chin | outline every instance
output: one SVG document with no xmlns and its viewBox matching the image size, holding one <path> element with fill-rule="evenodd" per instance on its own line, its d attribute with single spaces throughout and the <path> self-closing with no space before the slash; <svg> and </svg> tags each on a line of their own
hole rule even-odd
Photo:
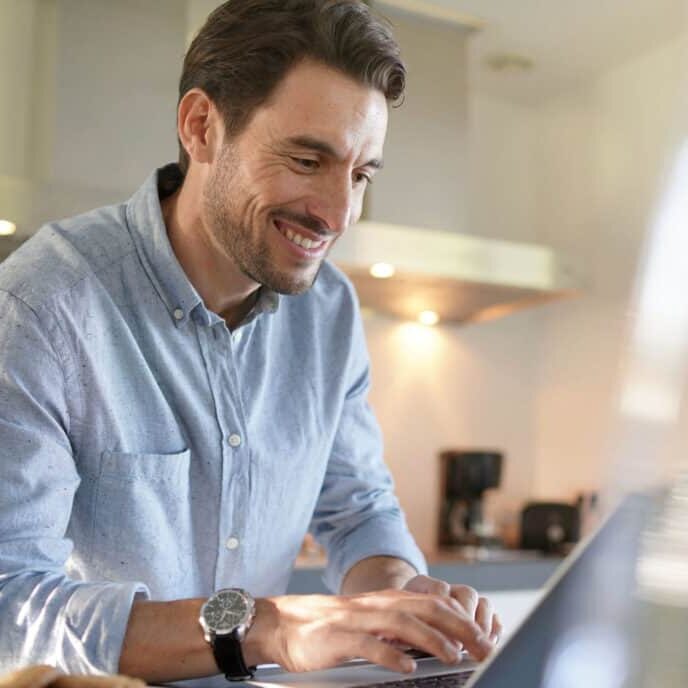
<svg viewBox="0 0 688 688">
<path fill-rule="evenodd" d="M 260 281 L 262 285 L 271 290 L 280 294 L 287 295 L 297 295 L 302 294 L 309 290 L 315 282 L 319 273 L 320 267 L 312 276 L 296 276 L 284 273 L 267 275 L 267 279 Z"/>
<path fill-rule="evenodd" d="M 263 285 L 275 292 L 284 295 L 294 295 L 294 296 L 302 294 L 309 290 L 312 286 L 315 280 L 305 281 L 297 282 L 291 281 L 289 282 L 281 281 L 274 283 L 265 282 Z"/>
</svg>

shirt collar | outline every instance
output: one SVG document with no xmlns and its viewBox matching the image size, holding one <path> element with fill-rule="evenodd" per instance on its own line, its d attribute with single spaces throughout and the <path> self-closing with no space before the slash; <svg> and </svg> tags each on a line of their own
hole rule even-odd
<svg viewBox="0 0 688 688">
<path fill-rule="evenodd" d="M 170 243 L 162 213 L 160 201 L 175 192 L 184 180 L 179 165 L 172 163 L 153 172 L 129 201 L 126 207 L 127 223 L 141 261 L 162 300 L 165 304 L 174 322 L 179 325 L 185 322 L 197 306 L 202 305 L 204 321 L 209 325 L 214 320 L 205 307 L 200 296 L 191 283 L 176 257 Z M 279 299 L 278 294 L 262 286 L 257 302 L 241 324 L 246 324 L 262 313 L 273 313 L 277 310 Z"/>
<path fill-rule="evenodd" d="M 262 286 L 259 291 L 258 298 L 256 302 L 251 310 L 240 324 L 240 326 L 247 324 L 263 313 L 271 314 L 277 311 L 279 303 L 279 294 Z"/>
</svg>

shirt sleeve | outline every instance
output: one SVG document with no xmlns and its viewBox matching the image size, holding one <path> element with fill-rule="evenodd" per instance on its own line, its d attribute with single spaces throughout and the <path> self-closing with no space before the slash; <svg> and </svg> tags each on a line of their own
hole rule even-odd
<svg viewBox="0 0 688 688">
<path fill-rule="evenodd" d="M 360 317 L 356 308 L 353 320 L 348 385 L 341 415 L 320 494 L 316 506 L 310 530 L 316 539 L 327 551 L 328 561 L 324 575 L 324 583 L 333 592 L 339 592 L 344 577 L 351 567 L 363 559 L 374 556 L 391 556 L 405 560 L 420 573 L 427 573 L 426 562 L 408 529 L 405 518 L 394 492 L 393 480 L 383 458 L 383 447 L 381 431 L 367 399 L 370 382 L 369 361 Z"/>
<path fill-rule="evenodd" d="M 137 595 L 148 597 L 147 587 L 140 583 L 85 582 L 70 580 L 65 571 L 65 565 L 72 551 L 72 544 L 67 535 L 73 499 L 80 482 L 75 465 L 69 431 L 70 394 L 75 394 L 77 379 L 69 369 L 57 324 L 39 315 L 15 296 L 0 291 L 0 669 L 6 670 L 30 664 L 51 664 L 64 671 L 76 673 L 113 673 L 117 671 L 122 644 L 132 602 Z"/>
</svg>

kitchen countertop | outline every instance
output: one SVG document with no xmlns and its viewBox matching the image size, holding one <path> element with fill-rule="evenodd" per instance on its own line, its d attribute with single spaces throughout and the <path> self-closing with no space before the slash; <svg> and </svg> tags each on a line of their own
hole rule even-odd
<svg viewBox="0 0 688 688">
<path fill-rule="evenodd" d="M 469 585 L 479 590 L 509 591 L 535 590 L 540 589 L 562 561 L 561 557 L 548 557 L 529 552 L 525 553 L 514 550 L 503 550 L 502 555 L 479 559 L 472 559 L 460 556 L 453 552 L 429 553 L 427 558 L 430 575 L 448 582 Z M 325 561 L 323 557 L 301 557 L 298 561 L 288 587 L 288 593 L 300 594 L 328 592 L 321 579 Z"/>
</svg>

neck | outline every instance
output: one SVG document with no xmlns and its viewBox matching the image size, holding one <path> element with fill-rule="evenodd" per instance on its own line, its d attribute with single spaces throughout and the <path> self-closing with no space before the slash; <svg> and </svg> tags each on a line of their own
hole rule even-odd
<svg viewBox="0 0 688 688">
<path fill-rule="evenodd" d="M 200 211 L 201 187 L 195 180 L 187 178 L 178 191 L 161 202 L 162 212 L 171 246 L 185 273 L 208 309 L 223 317 L 231 330 L 243 320 L 256 302 L 260 285 L 243 274 L 238 267 L 222 248 L 205 225 Z"/>
</svg>

